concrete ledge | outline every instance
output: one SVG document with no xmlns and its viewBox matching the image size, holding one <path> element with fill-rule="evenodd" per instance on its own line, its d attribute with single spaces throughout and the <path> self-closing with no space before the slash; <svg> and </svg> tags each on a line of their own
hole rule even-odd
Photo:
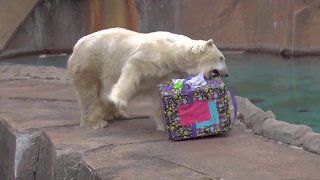
<svg viewBox="0 0 320 180">
<path fill-rule="evenodd" d="M 305 134 L 301 139 L 302 139 L 302 143 L 301 143 L 303 147 L 307 150 L 315 153 L 320 154 L 320 134 L 315 133 L 311 132 L 309 132 Z"/>
<path fill-rule="evenodd" d="M 275 115 L 270 111 L 265 112 L 261 109 L 253 104 L 247 99 L 242 98 L 240 97 L 236 97 L 239 109 L 239 117 L 238 117 L 242 123 L 243 123 L 248 127 L 254 130 L 258 134 L 260 134 L 260 130 L 259 128 L 262 123 L 268 118 L 275 118 Z"/>
<path fill-rule="evenodd" d="M 153 122 L 145 118 L 140 118 L 133 120 L 112 122 L 108 128 L 96 130 L 79 126 L 79 110 L 73 90 L 66 78 L 56 79 L 56 75 L 49 73 L 35 76 L 42 68 L 28 69 L 29 78 L 24 77 L 25 71 L 16 71 L 21 68 L 4 66 L 0 80 L 0 173 L 0 177 L 7 179 L 76 179 L 80 180 L 113 179 L 231 179 L 243 180 L 252 179 L 319 179 L 320 158 L 317 148 L 319 144 L 319 136 L 307 128 L 301 127 L 292 130 L 286 130 L 286 123 L 275 123 L 275 118 L 272 112 L 265 112 L 243 98 L 237 97 L 240 107 L 239 121 L 235 122 L 231 131 L 223 136 L 178 142 L 169 142 L 165 133 L 157 131 Z M 129 117 L 141 117 L 152 108 L 151 100 L 143 96 L 131 101 L 128 110 Z M 254 133 L 298 145 L 313 153 L 294 148 L 283 143 L 277 143 L 248 132 L 244 124 L 252 129 Z M 61 77 L 65 76 L 67 72 L 52 70 L 53 72 L 62 73 Z M 284 127 L 286 132 L 283 137 L 278 137 Z M 267 131 L 270 129 L 278 129 L 275 131 Z M 4 79 L 2 74 L 8 74 Z M 44 72 L 52 72 L 48 69 Z"/>
<path fill-rule="evenodd" d="M 243 123 L 249 128 L 252 129 L 253 133 L 261 135 L 274 140 L 278 141 L 295 146 L 301 147 L 311 152 L 315 153 L 320 154 L 320 134 L 314 133 L 311 128 L 305 125 L 300 125 L 292 124 L 281 121 L 275 119 L 275 115 L 270 111 L 265 112 L 256 106 L 252 103 L 246 98 L 236 97 L 238 103 L 239 109 L 239 114 L 238 119 Z"/>
<path fill-rule="evenodd" d="M 308 132 L 312 132 L 312 130 L 310 127 L 303 125 L 296 125 L 287 123 L 273 119 L 269 118 L 261 124 L 261 132 L 263 136 L 279 141 L 289 144 L 295 145 L 299 145 L 300 144 L 295 142 L 295 141 L 302 137 Z"/>
<path fill-rule="evenodd" d="M 32 129 L 20 131 L 14 130 L 4 119 L 0 119 L 0 141 L 1 145 L 0 152 L 1 161 L 0 166 L 0 175 L 6 179 L 19 179 L 23 180 L 36 179 L 46 179 L 50 180 L 63 179 L 92 180 L 97 180 L 101 178 L 85 163 L 83 161 L 79 153 L 59 151 L 57 154 L 56 148 L 51 141 L 47 134 L 43 130 Z"/>
<path fill-rule="evenodd" d="M 15 155 L 16 137 L 13 128 L 11 128 L 7 122 L 1 119 L 0 120 L 0 155 L 1 159 L 0 168 L 0 174 L 2 177 L 6 177 L 8 179 L 14 179 L 14 163 Z"/>
</svg>

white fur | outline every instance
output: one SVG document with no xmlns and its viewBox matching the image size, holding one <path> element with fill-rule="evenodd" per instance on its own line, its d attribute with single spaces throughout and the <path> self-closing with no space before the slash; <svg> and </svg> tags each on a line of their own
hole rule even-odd
<svg viewBox="0 0 320 180">
<path fill-rule="evenodd" d="M 222 53 L 217 49 L 212 40 L 207 41 L 199 40 L 193 40 L 185 36 L 166 32 L 156 32 L 144 34 L 135 32 L 120 28 L 113 28 L 96 32 L 88 35 L 80 39 L 74 47 L 73 52 L 68 61 L 68 69 L 75 88 L 78 94 L 78 98 L 81 110 L 81 125 L 96 128 L 101 128 L 106 126 L 108 120 L 124 115 L 124 111 L 129 100 L 138 93 L 144 93 L 156 98 L 154 99 L 155 111 L 150 115 L 156 121 L 157 129 L 162 130 L 164 129 L 160 114 L 160 107 L 159 96 L 157 92 L 157 84 L 185 74 L 197 74 L 201 72 L 207 75 L 215 68 L 218 72 L 227 74 L 227 70 Z"/>
</svg>

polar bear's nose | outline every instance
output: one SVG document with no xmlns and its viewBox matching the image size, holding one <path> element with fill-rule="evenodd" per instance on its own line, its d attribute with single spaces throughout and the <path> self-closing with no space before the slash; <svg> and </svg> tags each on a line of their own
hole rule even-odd
<svg viewBox="0 0 320 180">
<path fill-rule="evenodd" d="M 229 75 L 227 68 L 225 68 L 220 70 L 219 69 L 218 74 L 222 77 L 228 77 Z"/>
<path fill-rule="evenodd" d="M 229 75 L 227 67 L 226 69 L 222 70 L 220 73 L 220 75 L 224 77 L 228 77 Z"/>
</svg>

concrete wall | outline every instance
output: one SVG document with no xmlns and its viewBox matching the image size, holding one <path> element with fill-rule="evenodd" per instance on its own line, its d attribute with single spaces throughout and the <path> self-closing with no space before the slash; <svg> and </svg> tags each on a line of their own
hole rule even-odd
<svg viewBox="0 0 320 180">
<path fill-rule="evenodd" d="M 140 21 L 139 28 L 144 31 L 152 31 L 158 29 L 166 29 L 198 39 L 206 39 L 213 38 L 216 44 L 225 49 L 251 50 L 260 49 L 277 52 L 281 51 L 285 53 L 291 49 L 297 52 L 301 51 L 308 52 L 320 50 L 320 33 L 320 15 L 320 0 L 278 0 L 274 1 L 266 0 L 202 0 L 177 0 L 173 1 L 167 0 L 158 1 L 148 0 L 140 0 L 143 9 L 139 11 L 139 19 Z M 170 15 L 171 18 L 166 17 Z M 143 23 L 146 21 L 150 23 Z"/>
<path fill-rule="evenodd" d="M 16 30 L 15 35 L 7 45 L 5 50 L 8 52 L 23 52 L 39 50 L 60 49 L 70 49 L 78 38 L 82 36 L 88 32 L 88 18 L 85 14 L 85 10 L 83 6 L 84 0 L 53 1 L 49 1 L 41 0 L 30 14 L 31 15 L 27 16 L 23 24 Z"/>
<path fill-rule="evenodd" d="M 4 44 L 0 51 L 3 50 L 2 54 L 0 54 L 0 58 L 10 57 L 12 55 L 25 55 L 35 53 L 50 53 L 71 52 L 72 48 L 78 39 L 85 35 L 102 29 L 116 26 L 136 30 L 136 12 L 132 5 L 135 7 L 135 0 L 70 0 L 39 0 L 33 10 L 27 14 L 25 12 L 25 17 L 20 18 L 24 22 L 16 29 L 11 28 L 11 34 L 14 34 L 9 41 L 0 39 L 0 44 Z M 5 9 L 5 5 L 9 7 L 10 3 L 0 3 L 4 6 L 0 9 Z M 14 16 L 16 12 L 13 10 L 8 14 Z M 2 25 L 11 24 L 6 22 L 0 24 Z"/>
<path fill-rule="evenodd" d="M 7 1 L 1 0 L 0 3 L 0 23 L 1 21 L 0 28 L 0 50 L 2 50 L 6 44 L 10 39 L 16 30 L 32 10 L 36 4 L 38 0 L 13 0 Z"/>
<path fill-rule="evenodd" d="M 25 13 L 26 17 L 23 24 L 13 32 L 10 40 L 4 41 L 0 39 L 0 45 L 5 43 L 2 56 L 11 54 L 36 51 L 45 52 L 57 52 L 61 51 L 70 52 L 72 47 L 77 40 L 84 35 L 105 28 L 119 26 L 143 32 L 162 30 L 183 34 L 196 39 L 206 39 L 213 38 L 216 44 L 223 50 L 246 50 L 250 51 L 261 50 L 287 54 L 296 53 L 320 53 L 320 47 L 320 0 L 279 0 L 275 1 L 265 0 L 200 0 L 102 0 L 40 0 L 31 13 Z M 28 0 L 30 6 L 34 1 Z M 11 15 L 17 13 L 12 10 Z"/>
</svg>

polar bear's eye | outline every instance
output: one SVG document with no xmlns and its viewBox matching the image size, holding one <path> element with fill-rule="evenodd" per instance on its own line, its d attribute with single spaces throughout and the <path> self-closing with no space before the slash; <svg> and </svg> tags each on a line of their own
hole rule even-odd
<svg viewBox="0 0 320 180">
<path fill-rule="evenodd" d="M 221 55 L 220 57 L 220 61 L 223 61 L 224 59 Z"/>
</svg>

